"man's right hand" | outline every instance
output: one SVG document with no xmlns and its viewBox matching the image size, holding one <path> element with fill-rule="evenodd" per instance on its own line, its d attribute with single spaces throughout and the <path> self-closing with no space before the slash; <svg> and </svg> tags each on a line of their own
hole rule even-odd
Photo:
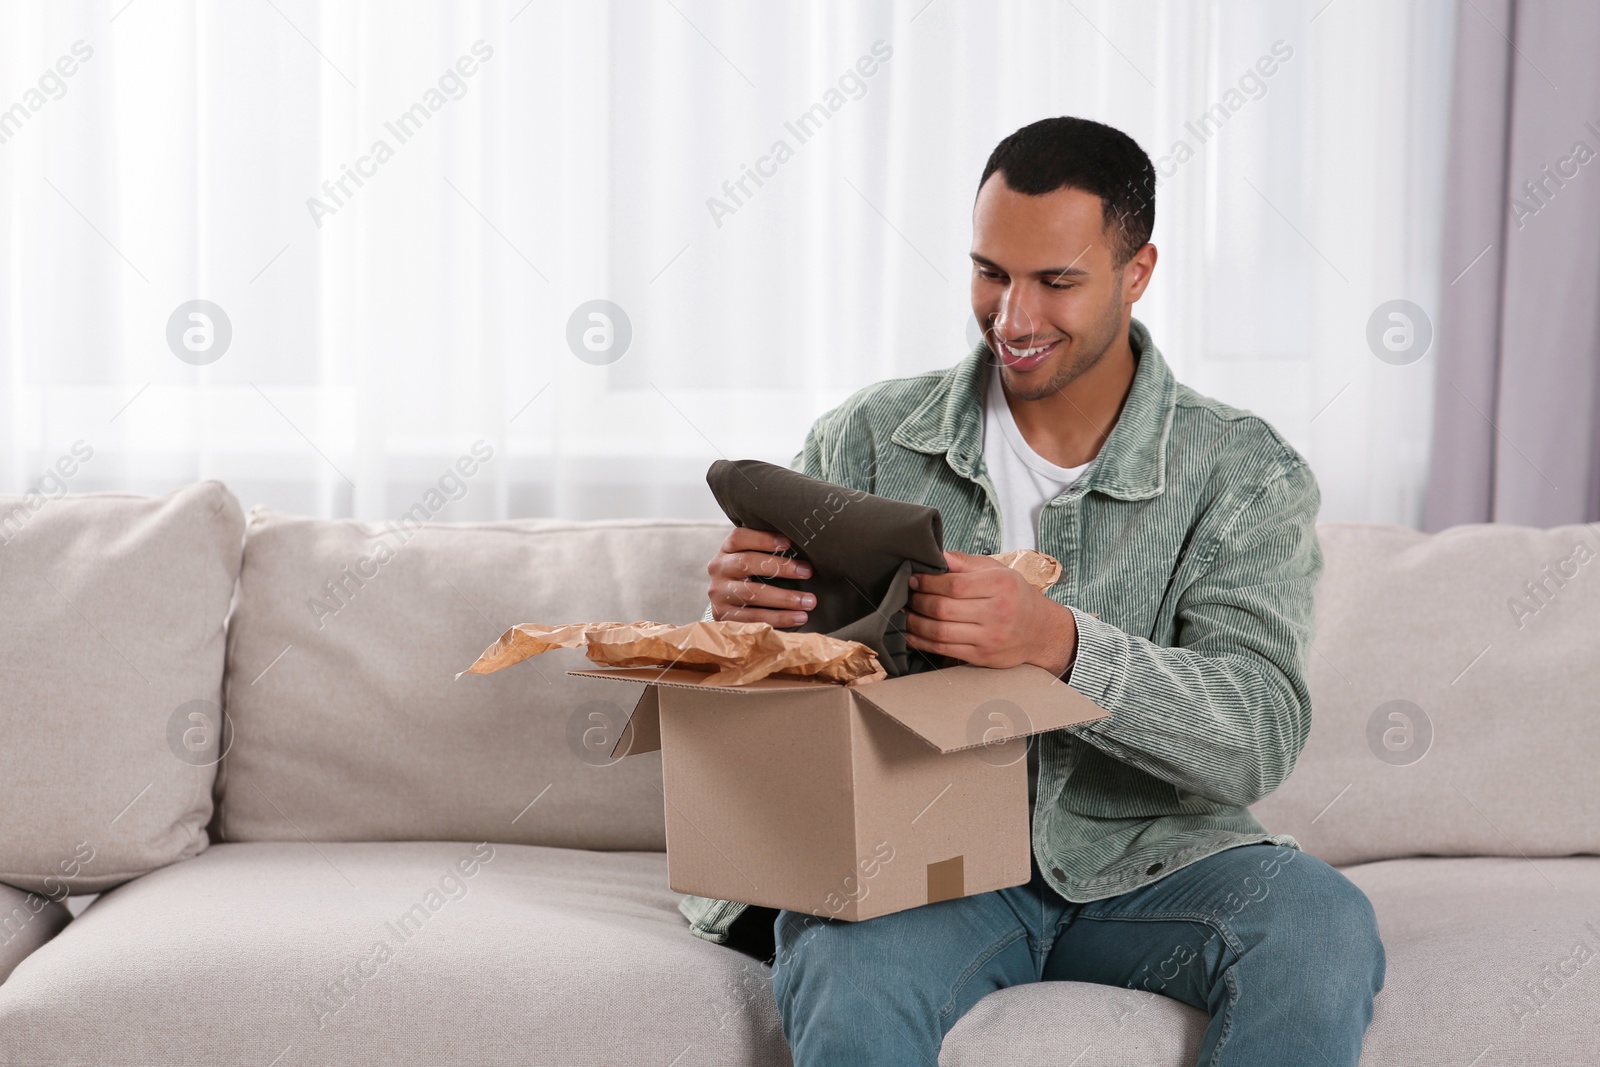
<svg viewBox="0 0 1600 1067">
<path fill-rule="evenodd" d="M 708 594 L 715 620 L 765 622 L 779 629 L 802 625 L 807 618 L 806 610 L 815 607 L 814 595 L 750 579 L 754 577 L 808 579 L 812 573 L 810 563 L 776 554 L 790 549 L 790 541 L 778 534 L 736 526 L 707 566 L 710 579 Z"/>
</svg>

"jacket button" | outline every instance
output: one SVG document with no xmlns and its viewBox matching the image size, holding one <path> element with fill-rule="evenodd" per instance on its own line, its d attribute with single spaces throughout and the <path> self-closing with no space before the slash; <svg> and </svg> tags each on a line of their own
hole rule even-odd
<svg viewBox="0 0 1600 1067">
<path fill-rule="evenodd" d="M 1145 875 L 1154 875 L 1164 868 L 1164 863 L 1160 862 L 1157 862 L 1146 868 Z"/>
<path fill-rule="evenodd" d="M 1061 868 L 1057 867 L 1051 867 L 1051 874 L 1058 880 L 1065 881 L 1065 874 Z"/>
</svg>

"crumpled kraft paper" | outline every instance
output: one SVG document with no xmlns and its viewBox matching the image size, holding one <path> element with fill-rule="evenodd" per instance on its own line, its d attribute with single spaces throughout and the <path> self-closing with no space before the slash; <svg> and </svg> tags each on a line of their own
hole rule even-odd
<svg viewBox="0 0 1600 1067">
<path fill-rule="evenodd" d="M 815 676 L 828 681 L 849 684 L 883 679 L 886 675 L 874 651 L 859 642 L 842 641 L 823 634 L 780 631 L 763 622 L 702 621 L 681 625 L 642 621 L 633 623 L 597 622 L 550 626 L 523 624 L 511 628 L 464 673 L 491 673 L 556 647 L 583 647 L 590 661 L 607 667 L 668 666 L 711 671 L 706 685 L 737 687 L 776 673 Z"/>
<path fill-rule="evenodd" d="M 683 625 L 638 620 L 634 622 L 589 622 L 552 625 L 522 624 L 510 628 L 462 674 L 490 674 L 557 647 L 583 647 L 590 661 L 608 667 L 673 666 L 710 672 L 704 684 L 715 686 L 740 686 L 774 674 L 810 676 L 845 685 L 863 684 L 887 678 L 875 652 L 860 642 L 838 640 L 825 634 L 778 630 L 766 623 L 731 621 L 700 621 Z M 1040 592 L 1060 578 L 1061 564 L 1052 557 L 1028 548 L 990 557 L 1020 572 Z"/>
<path fill-rule="evenodd" d="M 1053 557 L 1045 553 L 1030 549 L 1019 549 L 1008 552 L 997 554 L 990 557 L 1023 574 L 1030 584 L 1041 592 L 1051 587 L 1058 581 L 1062 571 L 1062 564 Z"/>
</svg>

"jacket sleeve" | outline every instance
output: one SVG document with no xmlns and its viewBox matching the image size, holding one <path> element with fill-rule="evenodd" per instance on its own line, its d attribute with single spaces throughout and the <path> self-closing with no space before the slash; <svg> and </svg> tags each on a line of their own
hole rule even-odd
<svg viewBox="0 0 1600 1067">
<path fill-rule="evenodd" d="M 1315 527 L 1321 496 L 1312 472 L 1301 460 L 1249 492 L 1217 537 L 1209 566 L 1183 591 L 1177 604 L 1173 647 L 1160 646 L 1073 607 L 1079 644 L 1065 680 L 1110 712 L 1109 718 L 1071 729 L 1085 741 L 1109 755 L 1187 791 L 1218 802 L 1248 806 L 1270 793 L 1288 777 L 1309 733 L 1312 710 L 1306 675 L 1313 633 L 1314 590 L 1324 565 Z"/>
</svg>

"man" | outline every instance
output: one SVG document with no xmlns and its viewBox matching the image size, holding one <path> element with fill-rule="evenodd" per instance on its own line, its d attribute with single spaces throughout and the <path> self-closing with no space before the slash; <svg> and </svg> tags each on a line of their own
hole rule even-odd
<svg viewBox="0 0 1600 1067">
<path fill-rule="evenodd" d="M 972 306 L 987 341 L 954 368 L 870 385 L 816 421 L 793 465 L 808 475 L 941 510 L 950 573 L 917 578 L 905 618 L 909 646 L 991 668 L 1030 662 L 1057 674 L 1110 712 L 1106 720 L 1042 734 L 1030 749 L 1034 868 L 1028 885 L 935 903 L 858 923 L 781 911 L 774 918 L 773 990 L 797 1067 L 935 1065 L 944 1035 L 985 993 L 1024 982 L 1070 979 L 1144 989 L 1181 1000 L 1210 1015 L 1198 1062 L 1210 1065 L 1356 1064 L 1386 963 L 1373 911 L 1362 891 L 1285 835 L 1268 834 L 1246 809 L 1285 780 L 1308 735 L 1311 709 L 1305 677 L 1322 556 L 1314 528 L 1321 496 L 1308 464 L 1266 421 L 1177 385 L 1145 327 L 1130 315 L 1155 270 L 1153 165 L 1126 134 L 1086 119 L 1053 118 L 1025 127 L 1000 142 L 983 171 L 974 211 Z M 807 576 L 779 535 L 736 528 L 709 565 L 711 616 L 795 626 L 815 604 L 808 595 L 753 579 Z M 1044 595 L 984 554 L 1032 546 L 1062 561 L 1062 579 Z M 723 942 L 747 905 L 689 897 L 681 907 L 699 936 Z"/>
</svg>

